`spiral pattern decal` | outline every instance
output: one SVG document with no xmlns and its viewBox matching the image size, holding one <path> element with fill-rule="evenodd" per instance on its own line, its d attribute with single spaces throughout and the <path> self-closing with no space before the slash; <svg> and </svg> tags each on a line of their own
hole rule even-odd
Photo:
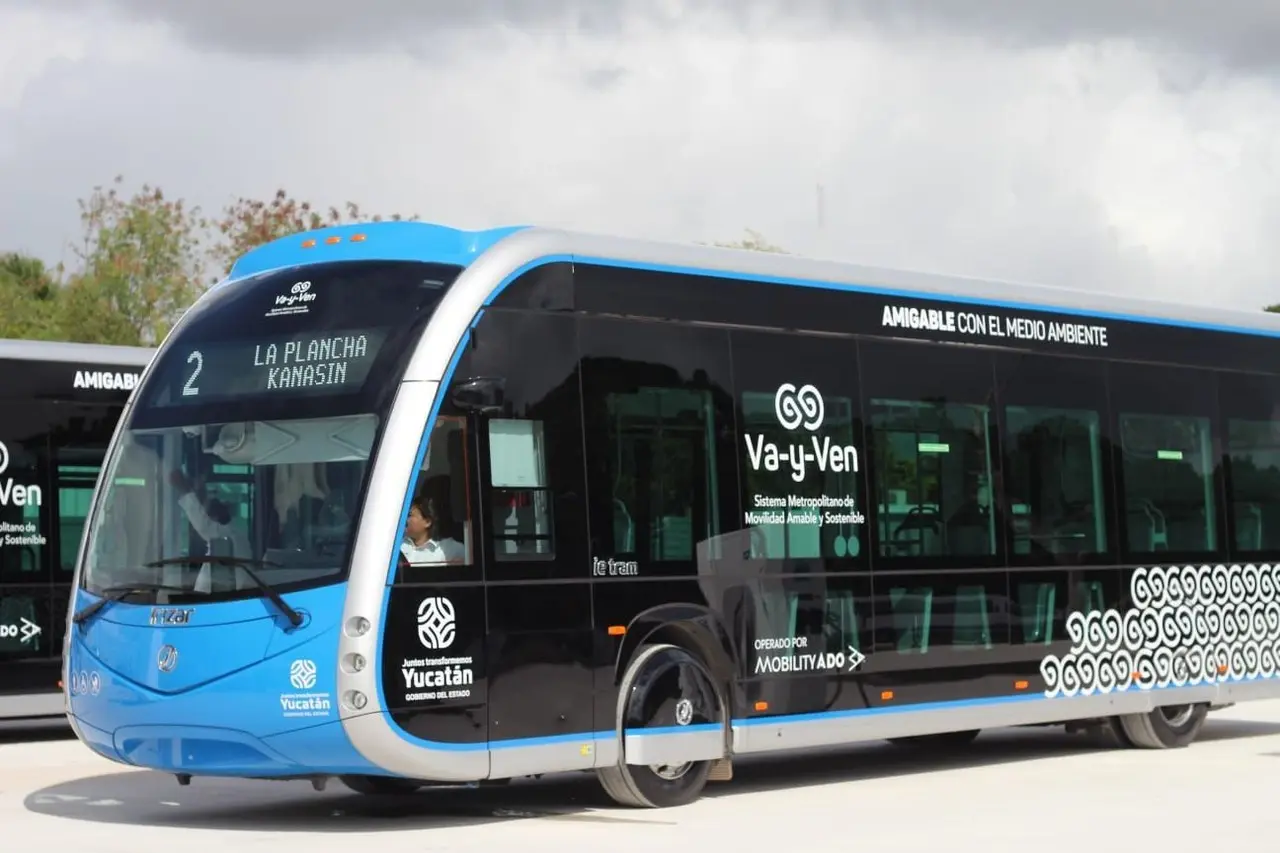
<svg viewBox="0 0 1280 853">
<path fill-rule="evenodd" d="M 815 431 L 822 425 L 825 414 L 824 400 L 820 392 L 815 386 L 807 384 L 798 388 L 790 383 L 782 383 L 775 393 L 775 415 L 783 429 L 789 431 L 794 430 L 801 426 L 810 431 Z"/>
<path fill-rule="evenodd" d="M 1187 686 L 1250 678 L 1276 676 L 1280 652 L 1280 565 L 1137 567 L 1130 580 L 1132 608 L 1123 613 L 1113 610 L 1069 613 L 1066 625 L 1072 645 L 1068 655 L 1044 657 L 1040 669 L 1046 683 L 1045 697 L 1067 697 L 1109 693 L 1136 687 L 1140 689 Z"/>
</svg>

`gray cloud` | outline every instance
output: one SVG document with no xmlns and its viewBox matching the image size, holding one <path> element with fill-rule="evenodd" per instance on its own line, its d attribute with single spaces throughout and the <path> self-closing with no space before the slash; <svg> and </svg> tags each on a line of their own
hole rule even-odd
<svg viewBox="0 0 1280 853">
<path fill-rule="evenodd" d="M 501 25 L 532 31 L 572 30 L 593 34 L 616 34 L 631 26 L 683 27 L 709 24 L 753 33 L 855 31 L 869 27 L 901 34 L 957 34 L 1008 47 L 1029 47 L 1113 38 L 1129 39 L 1227 67 L 1257 70 L 1280 66 L 1280 5 L 1274 0 L 926 0 L 674 0 L 361 0 L 217 0 L 213 2 L 178 2 L 174 0 L 58 0 L 59 11 L 82 9 L 109 10 L 133 20 L 172 26 L 191 44 L 214 50 L 274 55 L 363 52 L 373 48 L 401 48 L 429 56 L 431 39 L 443 39 L 461 29 Z M 49 0 L 0 0 L 0 6 L 50 7 Z"/>
<path fill-rule="evenodd" d="M 1065 3 L 1052 0 L 910 0 L 900 3 L 849 4 L 850 13 L 889 28 L 909 32 L 923 27 L 945 29 L 1008 45 L 1029 46 L 1125 37 L 1165 49 L 1208 57 L 1230 67 L 1271 67 L 1280 62 L 1280 6 L 1272 0 L 1074 0 Z"/>
<path fill-rule="evenodd" d="M 405 48 L 421 58 L 429 57 L 432 38 L 445 38 L 459 30 L 502 25 L 525 30 L 556 30 L 571 28 L 598 35 L 620 31 L 625 22 L 642 19 L 666 24 L 672 22 L 660 3 L 649 0 L 362 0 L 358 4 L 335 0 L 222 0 L 204 3 L 167 0 L 61 0 L 57 10 L 64 15 L 74 10 L 113 12 L 131 21 L 172 26 L 187 42 L 202 48 L 229 52 L 286 56 L 317 53 L 364 54 L 378 48 Z M 0 0 L 0 5 L 48 8 L 47 0 Z"/>
<path fill-rule="evenodd" d="M 725 26 L 635 27 L 620 38 L 576 33 L 528 34 L 459 15 L 436 19 L 438 38 L 401 53 L 370 48 L 269 63 L 228 50 L 194 50 L 170 31 L 105 17 L 54 17 L 42 6 L 14 15 L 11 0 L 0 0 L 0 249 L 27 249 L 56 261 L 77 230 L 75 198 L 119 172 L 215 211 L 235 196 L 266 197 L 280 186 L 324 206 L 352 199 L 369 211 L 411 213 L 462 228 L 528 222 L 674 240 L 726 240 L 750 226 L 791 251 L 877 263 L 1257 308 L 1278 299 L 1272 277 L 1280 257 L 1273 224 L 1280 220 L 1280 95 L 1267 77 L 1223 73 L 1117 38 L 1009 51 L 1001 39 L 1030 47 L 1035 39 L 996 27 L 985 40 L 964 38 L 940 15 L 931 23 L 885 20 L 816 32 L 797 21 L 776 26 L 770 38 L 741 38 Z M 340 31 L 315 0 L 298 25 Z M 285 26 L 289 0 L 260 0 Z M 359 14 L 385 14 L 392 0 L 369 0 Z M 400 31 L 426 27 L 406 6 Z M 817 183 L 825 189 L 825 219 L 817 224 Z M 223 0 L 218 11 L 245 14 L 234 0 Z"/>
</svg>

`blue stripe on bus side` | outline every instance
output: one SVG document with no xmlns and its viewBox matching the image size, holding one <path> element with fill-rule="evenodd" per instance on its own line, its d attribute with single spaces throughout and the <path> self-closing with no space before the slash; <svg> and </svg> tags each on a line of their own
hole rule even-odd
<svg viewBox="0 0 1280 853">
<path fill-rule="evenodd" d="M 899 706 L 883 706 L 844 710 L 732 719 L 731 725 L 737 727 L 802 724 L 889 714 L 909 714 L 915 712 L 958 710 L 964 708 L 989 707 L 1016 703 L 1049 702 L 1058 701 L 1037 694 L 918 703 Z M 486 743 L 452 743 L 427 741 L 405 734 L 401 735 L 408 741 L 430 748 L 445 751 L 474 751 L 478 750 L 531 747 L 560 743 L 613 738 L 616 734 L 611 730 L 595 732 L 584 732 L 538 737 L 497 740 Z M 701 726 L 630 729 L 624 733 L 633 736 L 673 734 L 719 728 L 713 724 L 705 724 Z M 1217 684 L 1230 684 L 1274 680 L 1270 675 L 1239 678 L 1223 678 Z M 1112 695 L 1145 692 L 1157 694 L 1163 691 L 1183 688 L 1172 686 L 1145 690 L 1133 687 L 1122 690 L 1113 690 Z"/>
</svg>

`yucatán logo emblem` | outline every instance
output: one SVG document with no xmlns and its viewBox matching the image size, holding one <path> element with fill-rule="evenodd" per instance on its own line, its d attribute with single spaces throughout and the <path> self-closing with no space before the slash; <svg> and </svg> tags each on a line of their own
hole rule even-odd
<svg viewBox="0 0 1280 853">
<path fill-rule="evenodd" d="M 455 609 L 453 603 L 446 597 L 427 597 L 422 600 L 417 609 L 417 628 L 419 640 L 426 649 L 445 649 L 453 643 L 456 633 Z"/>
<path fill-rule="evenodd" d="M 825 422 L 826 408 L 822 393 L 812 384 L 798 386 L 791 383 L 782 383 L 774 394 L 775 415 L 780 427 L 788 433 L 801 428 L 811 433 L 807 442 L 788 442 L 784 445 L 768 440 L 763 433 L 744 433 L 747 448 L 748 461 L 753 470 L 780 471 L 785 464 L 796 483 L 804 481 L 812 465 L 816 465 L 818 471 L 824 473 L 856 473 L 858 469 L 858 453 L 855 445 L 840 445 L 830 437 L 816 434 Z"/>
<path fill-rule="evenodd" d="M 295 693 L 282 693 L 279 698 L 282 714 L 285 718 L 315 718 L 329 716 L 332 712 L 332 701 L 329 693 L 322 690 L 317 693 L 318 669 L 316 662 L 311 659 L 302 658 L 293 660 L 289 667 L 288 674 L 289 682 Z"/>
<path fill-rule="evenodd" d="M 314 661 L 309 659 L 299 659 L 292 662 L 290 667 L 289 678 L 291 685 L 297 690 L 310 690 L 315 687 L 317 680 L 317 667 Z"/>
</svg>

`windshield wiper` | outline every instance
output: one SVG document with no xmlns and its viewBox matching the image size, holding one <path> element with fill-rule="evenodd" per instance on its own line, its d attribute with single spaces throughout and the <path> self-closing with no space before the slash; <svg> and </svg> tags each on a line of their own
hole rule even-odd
<svg viewBox="0 0 1280 853">
<path fill-rule="evenodd" d="M 147 563 L 146 567 L 151 568 L 178 563 L 207 563 L 214 565 L 238 567 L 246 574 L 273 604 L 286 616 L 292 627 L 298 627 L 304 622 L 302 615 L 292 608 L 279 594 L 274 588 L 254 572 L 251 566 L 277 566 L 281 564 L 271 561 L 220 555 L 192 556 L 167 558 Z"/>
<path fill-rule="evenodd" d="M 135 584 L 114 586 L 104 589 L 100 599 L 77 612 L 72 618 L 73 623 L 81 624 L 91 618 L 108 604 L 120 601 L 131 595 L 162 591 L 175 592 L 188 592 L 184 588 L 170 585 L 149 583 L 139 583 Z"/>
</svg>

